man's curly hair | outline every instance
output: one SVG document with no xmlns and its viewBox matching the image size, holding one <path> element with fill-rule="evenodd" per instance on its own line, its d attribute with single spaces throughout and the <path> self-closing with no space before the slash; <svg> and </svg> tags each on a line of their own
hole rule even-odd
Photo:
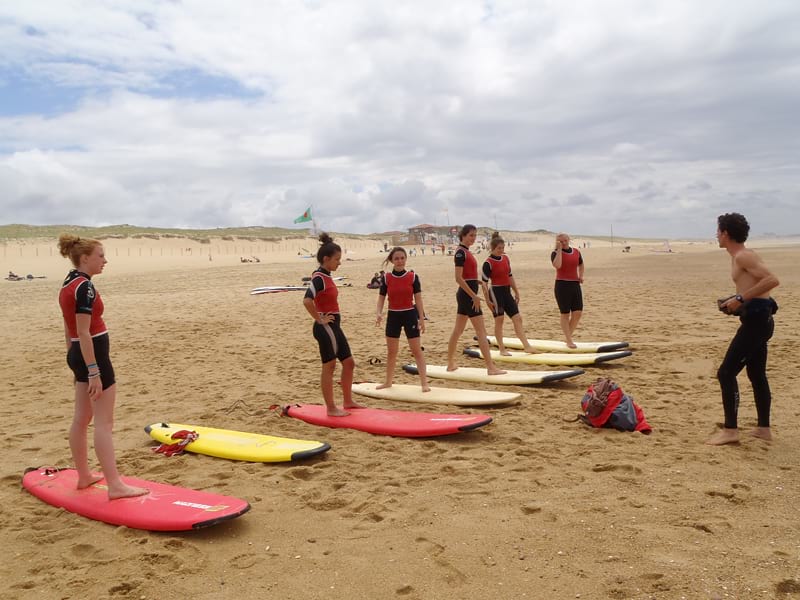
<svg viewBox="0 0 800 600">
<path fill-rule="evenodd" d="M 744 216 L 738 213 L 726 213 L 718 217 L 718 227 L 721 232 L 727 232 L 730 238 L 739 243 L 743 243 L 747 240 L 750 228 L 749 224 Z"/>
</svg>

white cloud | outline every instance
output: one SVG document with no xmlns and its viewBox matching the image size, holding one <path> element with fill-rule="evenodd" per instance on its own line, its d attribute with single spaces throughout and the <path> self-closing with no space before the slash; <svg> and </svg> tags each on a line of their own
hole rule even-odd
<svg viewBox="0 0 800 600">
<path fill-rule="evenodd" d="M 754 231 L 800 232 L 800 162 L 796 108 L 799 104 L 800 5 L 789 1 L 712 2 L 607 0 L 603 2 L 467 2 L 440 6 L 422 2 L 382 3 L 351 0 L 305 2 L 150 1 L 9 3 L 0 9 L 0 201 L 4 222 L 117 222 L 168 226 L 287 225 L 311 203 L 323 227 L 361 232 L 401 229 L 423 222 L 472 222 L 510 229 L 566 229 L 578 233 L 606 233 L 612 221 L 623 235 L 708 236 L 720 211 L 740 210 L 752 218 Z M 754 200 L 769 208 L 754 212 Z"/>
</svg>

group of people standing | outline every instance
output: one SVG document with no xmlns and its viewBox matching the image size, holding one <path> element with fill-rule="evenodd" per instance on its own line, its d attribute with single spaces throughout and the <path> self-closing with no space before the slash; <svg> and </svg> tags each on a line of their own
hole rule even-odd
<svg viewBox="0 0 800 600">
<path fill-rule="evenodd" d="M 770 419 L 771 394 L 766 374 L 767 344 L 774 331 L 773 315 L 778 306 L 769 294 L 780 283 L 756 253 L 744 246 L 750 228 L 745 218 L 736 212 L 718 217 L 717 237 L 720 246 L 730 253 L 736 294 L 720 302 L 720 310 L 740 317 L 741 324 L 731 343 L 717 375 L 721 387 L 725 417 L 724 429 L 710 438 L 708 444 L 719 445 L 737 442 L 739 438 L 737 420 L 739 394 L 736 378 L 744 367 L 753 386 L 759 423 L 752 433 L 755 437 L 771 440 Z M 504 317 L 507 313 L 525 351 L 535 353 L 525 333 L 518 305 L 520 296 L 502 238 L 496 232 L 489 241 L 490 253 L 479 272 L 477 261 L 470 249 L 478 237 L 475 225 L 464 225 L 459 233 L 459 245 L 454 256 L 454 273 L 456 284 L 456 320 L 448 342 L 447 370 L 457 370 L 456 353 L 459 340 L 468 322 L 472 323 L 489 376 L 503 374 L 492 359 L 482 311 L 480 290 L 494 317 L 494 331 L 500 353 L 507 354 L 502 338 Z M 341 248 L 323 233 L 317 257 L 320 264 L 304 300 L 308 312 L 315 319 L 314 334 L 319 343 L 322 362 L 322 391 L 329 415 L 347 415 L 347 409 L 360 407 L 352 399 L 351 388 L 354 363 L 346 338 L 341 330 L 335 283 L 330 274 L 341 263 Z M 423 392 L 429 390 L 420 337 L 425 328 L 420 279 L 413 271 L 406 270 L 407 252 L 397 246 L 390 251 L 385 263 L 394 266 L 381 283 L 375 324 L 380 324 L 386 296 L 389 302 L 386 330 L 388 357 L 385 381 L 378 388 L 392 387 L 401 333 L 405 332 L 416 361 Z M 583 312 L 582 284 L 584 279 L 585 266 L 580 250 L 571 246 L 568 234 L 558 233 L 550 259 L 556 271 L 554 293 L 560 316 L 560 324 L 568 348 L 576 347 L 573 337 Z M 333 396 L 333 375 L 336 357 L 342 362 L 343 410 L 336 407 Z"/>
<path fill-rule="evenodd" d="M 447 370 L 457 370 L 456 355 L 458 342 L 468 322 L 473 326 L 489 376 L 506 373 L 493 363 L 481 306 L 482 297 L 493 314 L 495 333 L 500 351 L 504 356 L 509 354 L 503 343 L 504 318 L 507 313 L 526 352 L 535 353 L 525 333 L 519 308 L 520 294 L 512 272 L 509 258 L 505 253 L 505 241 L 496 232 L 489 241 L 490 254 L 479 271 L 477 260 L 470 250 L 477 237 L 477 227 L 468 223 L 459 232 L 459 245 L 454 254 L 454 275 L 457 286 L 455 323 L 448 342 Z M 342 249 L 328 234 L 322 233 L 317 256 L 319 267 L 315 270 L 303 301 L 306 309 L 314 320 L 313 334 L 318 343 L 322 364 L 321 387 L 328 414 L 332 416 L 345 416 L 349 408 L 359 408 L 351 393 L 354 363 L 347 339 L 341 328 L 337 289 L 332 274 L 341 264 Z M 382 322 L 384 305 L 388 302 L 385 330 L 387 348 L 386 377 L 379 389 L 392 387 L 401 336 L 404 332 L 415 359 L 423 392 L 430 390 L 420 336 L 425 330 L 425 317 L 420 279 L 416 272 L 406 269 L 408 254 L 403 247 L 393 247 L 389 252 L 383 267 L 392 267 L 381 280 L 377 305 L 376 326 Z M 561 323 L 568 346 L 575 347 L 572 337 L 582 314 L 583 305 L 580 285 L 583 281 L 584 265 L 579 249 L 570 247 L 568 234 L 560 233 L 556 238 L 556 248 L 550 258 L 556 273 L 555 295 L 561 314 Z M 336 406 L 333 393 L 333 375 L 337 358 L 342 364 L 343 409 Z"/>
<path fill-rule="evenodd" d="M 58 298 L 64 324 L 67 363 L 74 375 L 75 399 L 69 442 L 78 477 L 78 488 L 86 488 L 105 478 L 109 499 L 145 495 L 149 490 L 124 483 L 117 469 L 112 435 L 116 388 L 115 372 L 110 358 L 109 334 L 103 319 L 104 304 L 91 279 L 102 272 L 107 262 L 101 242 L 64 233 L 58 243 L 61 255 L 69 258 L 74 267 L 65 278 Z M 766 374 L 767 344 L 774 331 L 773 315 L 779 307 L 769 293 L 780 283 L 754 251 L 745 247 L 750 225 L 738 212 L 719 216 L 716 239 L 731 257 L 731 275 L 737 293 L 719 302 L 722 312 L 740 317 L 740 324 L 717 374 L 721 389 L 725 420 L 723 429 L 706 442 L 717 446 L 739 441 L 737 417 L 740 397 L 736 377 L 745 368 L 753 387 L 759 425 L 750 433 L 759 439 L 770 440 L 771 393 Z M 501 352 L 506 352 L 502 342 L 503 319 L 507 313 L 527 352 L 534 352 L 525 335 L 518 306 L 520 298 L 502 238 L 496 233 L 490 241 L 490 254 L 480 270 L 470 248 L 476 241 L 477 227 L 466 224 L 459 232 L 460 243 L 454 257 L 454 274 L 457 285 L 455 324 L 448 343 L 447 368 L 455 371 L 457 342 L 469 321 L 475 330 L 489 376 L 503 374 L 491 358 L 481 306 L 481 294 L 494 315 L 495 332 Z M 342 249 L 329 235 L 322 233 L 317 254 L 318 265 L 302 303 L 314 321 L 313 334 L 318 343 L 322 365 L 321 390 L 329 416 L 347 416 L 349 410 L 363 408 L 351 398 L 355 363 L 341 323 L 337 288 L 332 274 L 341 265 Z M 393 266 L 380 286 L 375 325 L 382 323 L 384 304 L 389 300 L 385 328 L 388 358 L 383 388 L 392 386 L 401 335 L 404 331 L 416 360 L 423 392 L 430 391 L 420 337 L 425 330 L 425 315 L 419 276 L 406 268 L 407 252 L 398 246 L 390 251 L 384 264 Z M 561 327 L 568 345 L 574 347 L 573 336 L 582 314 L 583 259 L 578 249 L 570 247 L 569 235 L 559 233 L 550 259 L 556 271 L 555 296 L 561 317 Z M 89 468 L 87 430 L 94 419 L 94 448 L 104 475 L 95 476 Z M 337 408 L 334 397 L 334 373 L 337 359 L 342 365 L 343 408 Z"/>
</svg>

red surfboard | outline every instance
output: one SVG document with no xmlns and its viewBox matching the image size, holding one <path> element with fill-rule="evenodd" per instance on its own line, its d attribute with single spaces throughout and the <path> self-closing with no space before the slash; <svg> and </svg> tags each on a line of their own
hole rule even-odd
<svg viewBox="0 0 800 600">
<path fill-rule="evenodd" d="M 148 488 L 150 493 L 142 496 L 109 500 L 104 480 L 84 489 L 76 489 L 77 473 L 75 469 L 49 467 L 29 468 L 23 476 L 23 486 L 35 496 L 49 504 L 89 518 L 111 524 L 152 531 L 182 531 L 208 527 L 239 516 L 251 509 L 248 502 L 238 498 L 127 477 L 122 478 L 130 485 Z"/>
<path fill-rule="evenodd" d="M 493 420 L 491 416 L 480 414 L 443 414 L 388 410 L 371 408 L 349 409 L 350 415 L 343 417 L 329 417 L 325 405 L 290 405 L 283 409 L 284 414 L 317 425 L 335 428 L 350 428 L 370 433 L 401 437 L 430 437 L 448 435 L 473 430 L 488 424 Z"/>
</svg>

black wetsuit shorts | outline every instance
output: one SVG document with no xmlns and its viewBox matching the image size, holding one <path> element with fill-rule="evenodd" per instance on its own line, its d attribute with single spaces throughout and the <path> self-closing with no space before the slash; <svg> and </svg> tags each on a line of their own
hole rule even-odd
<svg viewBox="0 0 800 600">
<path fill-rule="evenodd" d="M 386 337 L 393 338 L 399 338 L 404 328 L 407 339 L 411 339 L 420 337 L 419 322 L 417 307 L 408 310 L 398 311 L 392 310 L 388 311 L 385 332 Z"/>
<path fill-rule="evenodd" d="M 456 296 L 458 307 L 457 314 L 468 316 L 470 318 L 482 315 L 482 310 L 474 310 L 472 298 L 459 286 Z M 467 284 L 472 291 L 477 294 L 479 287 L 479 282 L 476 280 L 466 280 Z"/>
<path fill-rule="evenodd" d="M 93 345 L 95 356 L 95 361 L 100 371 L 100 377 L 102 384 L 102 389 L 105 390 L 115 384 L 115 374 L 113 366 L 110 360 L 110 342 L 108 333 L 103 334 L 92 338 Z M 67 364 L 73 372 L 77 382 L 88 383 L 88 370 L 81 351 L 79 341 L 73 341 L 67 353 Z"/>
<path fill-rule="evenodd" d="M 490 297 L 494 304 L 493 316 L 498 317 L 506 314 L 510 317 L 513 317 L 519 313 L 518 306 L 512 294 L 511 286 L 490 286 Z"/>
<path fill-rule="evenodd" d="M 341 318 L 340 314 L 334 314 L 334 321 L 329 324 L 322 325 L 316 322 L 313 324 L 313 334 L 319 345 L 320 358 L 322 363 L 326 363 L 336 359 L 343 361 L 352 356 L 348 341 L 340 326 Z"/>
<path fill-rule="evenodd" d="M 561 314 L 567 314 L 571 312 L 579 311 L 583 311 L 583 303 L 582 292 L 580 282 L 574 281 L 556 280 L 554 290 L 557 303 Z"/>
</svg>

